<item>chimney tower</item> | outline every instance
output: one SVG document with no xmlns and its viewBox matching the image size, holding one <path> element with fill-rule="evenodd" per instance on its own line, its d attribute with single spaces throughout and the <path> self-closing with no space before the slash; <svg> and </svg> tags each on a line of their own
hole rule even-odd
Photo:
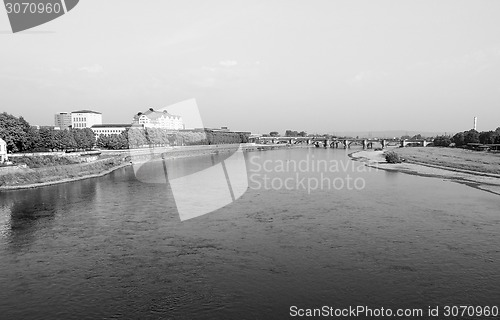
<svg viewBox="0 0 500 320">
<path fill-rule="evenodd" d="M 477 117 L 474 117 L 474 125 L 473 129 L 477 131 Z"/>
</svg>

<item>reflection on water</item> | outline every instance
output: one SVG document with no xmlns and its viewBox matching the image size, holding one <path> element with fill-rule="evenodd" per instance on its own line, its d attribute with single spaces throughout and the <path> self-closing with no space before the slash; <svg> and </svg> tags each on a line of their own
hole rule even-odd
<svg viewBox="0 0 500 320">
<path fill-rule="evenodd" d="M 251 181 L 249 190 L 237 201 L 215 212 L 184 222 L 180 220 L 168 185 L 143 183 L 135 179 L 132 168 L 123 168 L 105 177 L 39 189 L 0 193 L 0 312 L 5 318 L 42 319 L 80 319 L 113 318 L 156 319 L 287 318 L 290 306 L 315 307 L 326 305 L 345 307 L 358 305 L 399 308 L 403 307 L 426 308 L 430 305 L 498 305 L 500 278 L 500 230 L 499 197 L 467 186 L 437 179 L 380 171 L 329 172 L 324 175 L 330 178 L 351 176 L 365 179 L 366 185 L 362 190 L 317 189 L 310 192 L 302 188 L 264 190 Z M 307 155 L 322 159 L 344 161 L 356 168 L 362 164 L 350 162 L 343 150 L 321 149 L 294 149 L 248 153 L 254 163 L 248 163 L 249 173 L 260 175 L 266 173 L 270 179 L 295 177 L 293 172 L 265 172 L 256 168 L 267 161 L 304 159 Z M 322 172 L 304 173 L 300 176 L 320 177 Z M 195 160 L 176 162 L 179 168 Z"/>
<path fill-rule="evenodd" d="M 11 248 L 16 250 L 29 245 L 39 231 L 43 232 L 47 228 L 51 228 L 56 212 L 68 210 L 72 207 L 67 204 L 70 196 L 72 204 L 84 203 L 88 204 L 92 203 L 95 193 L 96 184 L 89 180 L 85 180 L 78 183 L 74 183 L 64 184 L 42 188 L 31 189 L 20 192 L 16 191 L 0 193 L 0 233 L 3 241 L 8 244 L 12 244 Z M 79 199 L 74 198 L 76 194 Z"/>
</svg>

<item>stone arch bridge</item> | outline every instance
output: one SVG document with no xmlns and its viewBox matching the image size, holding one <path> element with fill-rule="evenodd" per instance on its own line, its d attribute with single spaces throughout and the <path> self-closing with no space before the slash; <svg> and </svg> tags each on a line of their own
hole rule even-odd
<svg viewBox="0 0 500 320">
<path fill-rule="evenodd" d="M 262 144 L 288 144 L 293 145 L 300 144 L 313 145 L 317 147 L 332 148 L 342 148 L 347 149 L 355 145 L 363 146 L 363 149 L 370 149 L 375 147 L 373 146 L 378 146 L 381 148 L 385 148 L 389 146 L 398 146 L 402 147 L 413 146 L 427 146 L 432 144 L 432 142 L 424 139 L 416 140 L 387 139 L 359 138 L 332 138 L 328 139 L 324 137 L 255 137 L 249 141 Z"/>
</svg>

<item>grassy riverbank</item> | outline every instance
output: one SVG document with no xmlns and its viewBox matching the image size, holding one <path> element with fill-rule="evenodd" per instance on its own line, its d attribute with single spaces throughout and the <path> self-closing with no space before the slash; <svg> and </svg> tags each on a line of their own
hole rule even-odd
<svg viewBox="0 0 500 320">
<path fill-rule="evenodd" d="M 396 148 L 394 151 L 409 162 L 413 163 L 436 166 L 453 169 L 465 170 L 479 172 L 483 173 L 500 174 L 500 153 L 481 152 L 456 148 L 425 147 L 427 148 Z"/>
<path fill-rule="evenodd" d="M 116 169 L 130 164 L 123 157 L 119 156 L 113 157 L 106 157 L 93 162 L 63 165 L 46 166 L 37 168 L 29 168 L 20 169 L 16 171 L 0 175 L 0 190 L 5 190 L 30 188 L 49 185 L 58 183 L 74 181 L 104 175 Z"/>
<path fill-rule="evenodd" d="M 366 165 L 388 171 L 395 171 L 415 175 L 440 178 L 465 184 L 478 189 L 500 195 L 500 175 L 498 170 L 500 155 L 459 149 L 426 147 L 427 148 L 395 148 L 391 149 L 397 153 L 403 158 L 407 160 L 403 163 L 391 164 L 385 161 L 384 151 L 363 151 L 355 152 L 350 155 L 353 159 L 365 162 Z"/>
</svg>

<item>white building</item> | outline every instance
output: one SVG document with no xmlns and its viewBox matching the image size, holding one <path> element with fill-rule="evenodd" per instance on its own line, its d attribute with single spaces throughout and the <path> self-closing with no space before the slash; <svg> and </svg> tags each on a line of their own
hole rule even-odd
<svg viewBox="0 0 500 320">
<path fill-rule="evenodd" d="M 72 124 L 72 117 L 70 112 L 62 112 L 55 114 L 55 126 L 60 128 L 63 129 L 67 129 L 71 128 Z"/>
<path fill-rule="evenodd" d="M 114 134 L 118 135 L 130 128 L 132 127 L 132 124 L 96 124 L 91 127 L 92 130 L 97 138 L 102 135 L 114 135 Z"/>
<path fill-rule="evenodd" d="M 102 114 L 99 112 L 88 110 L 78 110 L 80 111 L 75 111 L 71 113 L 71 122 L 72 128 L 80 129 L 83 128 L 90 128 L 95 125 L 99 125 L 102 124 Z"/>
<path fill-rule="evenodd" d="M 172 130 L 179 130 L 184 129 L 183 121 L 181 116 L 171 114 L 166 111 L 155 111 L 152 107 L 145 112 L 139 112 L 133 119 L 133 123 L 137 125 L 142 125 L 147 128 L 152 127 L 165 129 Z"/>
<path fill-rule="evenodd" d="M 7 144 L 1 137 L 0 140 L 0 163 L 3 163 L 8 161 L 7 148 Z"/>
</svg>

